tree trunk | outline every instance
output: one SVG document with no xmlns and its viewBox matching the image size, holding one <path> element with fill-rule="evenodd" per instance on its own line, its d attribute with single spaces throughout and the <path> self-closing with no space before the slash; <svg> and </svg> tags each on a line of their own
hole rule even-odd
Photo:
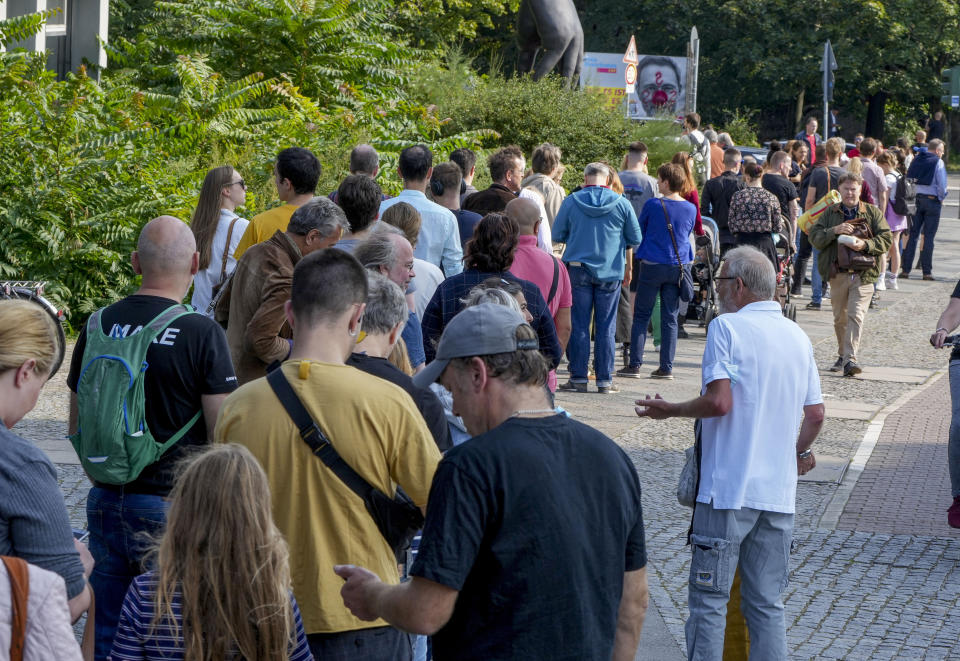
<svg viewBox="0 0 960 661">
<path fill-rule="evenodd" d="M 805 89 L 801 89 L 797 97 L 797 100 L 795 112 L 795 120 L 793 130 L 793 132 L 799 132 L 803 127 L 803 114 L 805 98 Z"/>
<path fill-rule="evenodd" d="M 888 96 L 887 92 L 882 91 L 872 94 L 868 99 L 868 105 L 865 131 L 864 132 L 866 136 L 882 140 L 884 136 L 885 120 L 885 106 Z"/>
</svg>

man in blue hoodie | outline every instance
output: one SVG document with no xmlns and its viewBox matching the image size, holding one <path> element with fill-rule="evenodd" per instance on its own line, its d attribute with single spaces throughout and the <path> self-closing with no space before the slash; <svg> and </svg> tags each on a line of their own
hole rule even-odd
<svg viewBox="0 0 960 661">
<path fill-rule="evenodd" d="M 553 225 L 553 241 L 566 243 L 563 260 L 567 267 L 573 291 L 572 332 L 567 348 L 571 377 L 567 383 L 560 386 L 561 391 L 587 392 L 591 315 L 595 324 L 594 365 L 598 390 L 602 394 L 617 392 L 618 388 L 613 383 L 615 328 L 618 296 L 626 265 L 625 248 L 642 242 L 637 217 L 631 204 L 626 198 L 613 192 L 607 185 L 610 169 L 604 163 L 591 163 L 585 168 L 583 188 L 567 197 L 561 205 Z"/>
<path fill-rule="evenodd" d="M 921 235 L 925 238 L 920 256 L 920 264 L 924 280 L 935 280 L 932 271 L 932 257 L 935 237 L 939 224 L 943 201 L 947 195 L 947 174 L 942 158 L 944 151 L 944 141 L 937 139 L 929 140 L 926 148 L 921 148 L 911 163 L 906 176 L 917 180 L 916 195 L 917 210 L 913 218 L 913 226 L 901 261 L 902 265 L 901 278 L 907 279 L 914 261 L 917 244 Z"/>
</svg>

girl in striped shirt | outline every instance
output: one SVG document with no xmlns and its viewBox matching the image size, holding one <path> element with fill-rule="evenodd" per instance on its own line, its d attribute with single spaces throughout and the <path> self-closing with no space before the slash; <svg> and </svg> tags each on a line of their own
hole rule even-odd
<svg viewBox="0 0 960 661">
<path fill-rule="evenodd" d="M 172 491 L 166 527 L 153 555 L 153 570 L 134 579 L 126 594 L 110 658 L 114 661 L 224 661 L 312 661 L 297 604 L 291 592 L 287 544 L 273 522 L 267 478 L 256 459 L 242 445 L 213 445 L 187 462 Z"/>
</svg>

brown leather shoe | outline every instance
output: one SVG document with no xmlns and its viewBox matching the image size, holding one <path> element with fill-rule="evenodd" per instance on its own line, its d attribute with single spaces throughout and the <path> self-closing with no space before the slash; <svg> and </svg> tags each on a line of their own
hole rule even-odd
<svg viewBox="0 0 960 661">
<path fill-rule="evenodd" d="M 935 281 L 934 275 L 930 274 L 925 274 L 921 277 L 923 281 Z"/>
</svg>

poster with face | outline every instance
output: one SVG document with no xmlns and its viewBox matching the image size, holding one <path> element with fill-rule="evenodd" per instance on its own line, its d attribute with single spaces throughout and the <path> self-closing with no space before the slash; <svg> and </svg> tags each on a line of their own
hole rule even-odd
<svg viewBox="0 0 960 661">
<path fill-rule="evenodd" d="M 686 111 L 685 87 L 687 66 L 687 57 L 640 55 L 637 67 L 637 80 L 634 93 L 629 94 L 625 92 L 624 72 L 627 65 L 622 62 L 623 54 L 586 52 L 580 81 L 581 89 L 591 89 L 603 94 L 612 107 L 622 107 L 625 103 L 627 115 L 633 119 L 647 119 L 664 116 L 674 118 L 683 116 Z"/>
</svg>

